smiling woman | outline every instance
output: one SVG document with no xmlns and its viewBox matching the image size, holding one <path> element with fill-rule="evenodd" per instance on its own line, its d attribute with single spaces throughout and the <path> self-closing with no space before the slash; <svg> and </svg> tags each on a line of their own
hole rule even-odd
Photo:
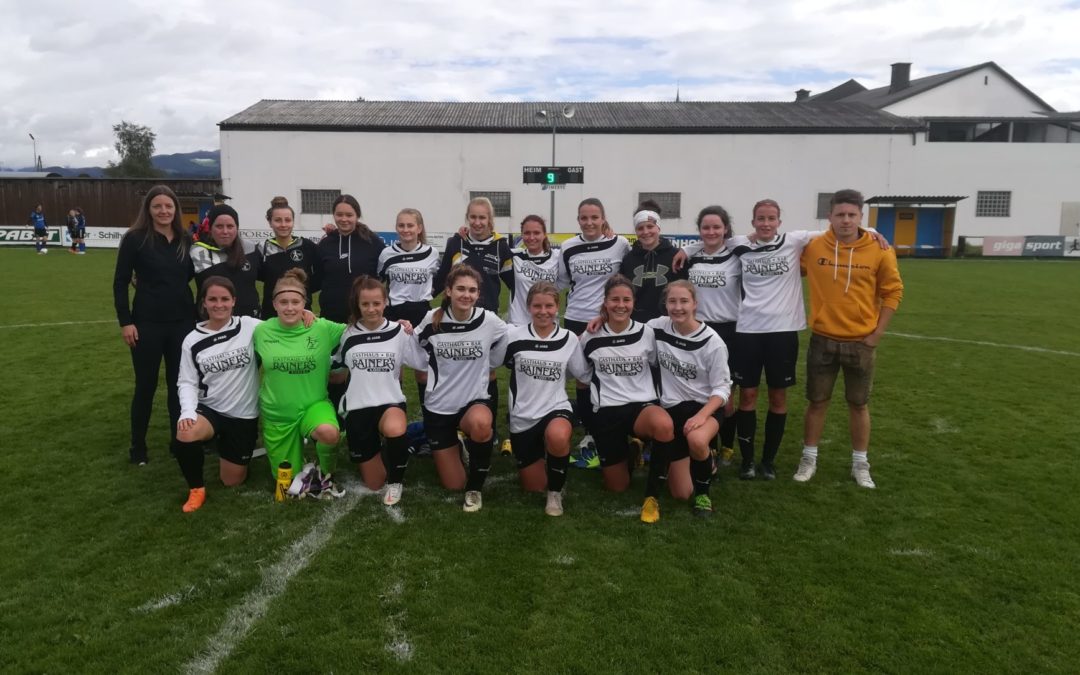
<svg viewBox="0 0 1080 675">
<path fill-rule="evenodd" d="M 209 235 L 194 243 L 191 253 L 197 287 L 201 287 L 210 276 L 222 276 L 232 282 L 235 288 L 235 300 L 233 311 L 236 315 L 257 317 L 261 315 L 259 298 L 256 283 L 261 265 L 261 260 L 254 247 L 240 235 L 238 213 L 231 207 L 224 204 L 214 205 L 207 217 L 210 224 Z"/>
</svg>

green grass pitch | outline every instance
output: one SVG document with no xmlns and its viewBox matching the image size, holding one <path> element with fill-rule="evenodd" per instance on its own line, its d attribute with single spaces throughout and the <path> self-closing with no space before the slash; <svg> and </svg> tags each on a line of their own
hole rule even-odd
<svg viewBox="0 0 1080 675">
<path fill-rule="evenodd" d="M 570 471 L 564 518 L 545 517 L 542 496 L 521 494 L 511 459 L 496 456 L 481 514 L 462 514 L 459 497 L 439 488 L 430 461 L 413 460 L 401 509 L 390 513 L 375 496 L 354 490 L 342 501 L 275 504 L 265 459 L 254 460 L 248 484 L 228 491 L 216 483 L 217 459 L 207 459 L 209 500 L 198 514 L 180 513 L 186 489 L 167 448 L 164 385 L 159 389 L 150 439 L 151 464 L 141 469 L 127 465 L 128 408 L 133 374 L 111 307 L 112 252 L 96 250 L 77 258 L 56 249 L 47 258 L 27 249 L 0 249 L 5 315 L 0 321 L 3 485 L 0 495 L 0 670 L 11 672 L 718 672 L 996 672 L 1075 671 L 1080 660 L 1079 499 L 1080 265 L 1065 262 L 904 260 L 905 298 L 879 353 L 870 456 L 878 490 L 859 490 L 849 478 L 850 451 L 842 405 L 831 410 L 816 477 L 804 486 L 790 480 L 801 448 L 802 391 L 793 388 L 777 482 L 739 482 L 732 467 L 722 468 L 712 493 L 719 512 L 709 521 L 692 520 L 688 506 L 664 498 L 661 523 L 648 527 L 638 521 L 643 475 L 624 496 L 604 493 L 597 472 Z"/>
</svg>

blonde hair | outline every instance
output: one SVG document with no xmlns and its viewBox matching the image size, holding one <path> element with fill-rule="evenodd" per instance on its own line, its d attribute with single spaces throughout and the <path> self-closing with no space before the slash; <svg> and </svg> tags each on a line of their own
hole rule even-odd
<svg viewBox="0 0 1080 675">
<path fill-rule="evenodd" d="M 551 296 L 558 306 L 560 302 L 560 293 L 557 287 L 552 282 L 542 280 L 536 282 L 528 291 L 526 299 L 526 307 L 531 306 L 532 299 L 537 295 L 541 295 L 546 294 Z"/>
<path fill-rule="evenodd" d="M 690 281 L 683 279 L 678 279 L 668 283 L 665 288 L 662 295 L 664 303 L 666 301 L 670 291 L 674 288 L 682 288 L 687 290 L 695 304 L 697 301 L 695 286 Z"/>
<path fill-rule="evenodd" d="M 308 297 L 307 288 L 308 275 L 300 268 L 291 268 L 284 273 L 280 279 L 275 283 L 273 291 L 273 297 L 276 298 L 281 292 L 292 291 L 300 293 L 306 301 Z"/>
<path fill-rule="evenodd" d="M 398 218 L 403 215 L 410 215 L 414 217 L 420 229 L 418 235 L 418 241 L 423 244 L 427 244 L 426 229 L 421 211 L 414 208 L 402 208 L 397 215 Z"/>
<path fill-rule="evenodd" d="M 490 231 L 490 234 L 494 234 L 495 222 L 494 208 L 490 199 L 486 197 L 475 197 L 468 202 L 465 217 L 467 224 L 469 212 L 473 206 L 483 206 L 486 210 L 488 214 L 488 223 Z"/>
</svg>

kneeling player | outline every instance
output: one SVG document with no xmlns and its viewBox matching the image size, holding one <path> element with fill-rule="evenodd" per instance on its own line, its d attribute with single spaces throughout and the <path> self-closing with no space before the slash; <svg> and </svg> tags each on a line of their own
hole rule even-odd
<svg viewBox="0 0 1080 675">
<path fill-rule="evenodd" d="M 385 287 L 374 277 L 360 276 L 353 282 L 349 300 L 350 324 L 341 339 L 341 346 L 334 358 L 333 368 L 346 368 L 350 373 L 349 384 L 341 400 L 339 410 L 344 417 L 350 456 L 358 464 L 364 483 L 369 489 L 376 490 L 387 484 L 383 503 L 391 507 L 400 501 L 403 489 L 403 479 L 408 460 L 407 419 L 405 412 L 406 398 L 399 384 L 402 365 L 421 370 L 427 367 L 426 357 L 402 326 L 383 317 L 388 302 Z M 385 438 L 387 467 L 381 455 L 380 433 Z M 332 375 L 331 381 L 344 381 L 344 372 L 341 378 Z"/>
<path fill-rule="evenodd" d="M 510 396 L 509 423 L 513 453 L 517 462 L 522 487 L 529 492 L 547 490 L 545 513 L 551 516 L 563 515 L 562 494 L 569 462 L 570 439 L 572 434 L 572 411 L 566 392 L 566 384 L 569 374 L 581 381 L 588 381 L 588 369 L 574 333 L 558 326 L 559 292 L 555 285 L 546 281 L 538 281 L 528 291 L 525 302 L 532 320 L 528 325 L 510 327 L 505 365 L 511 370 L 509 390 Z"/>
</svg>

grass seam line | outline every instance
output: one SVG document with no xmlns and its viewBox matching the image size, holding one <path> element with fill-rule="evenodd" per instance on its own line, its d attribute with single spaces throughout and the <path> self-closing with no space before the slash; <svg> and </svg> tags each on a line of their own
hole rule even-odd
<svg viewBox="0 0 1080 675">
<path fill-rule="evenodd" d="M 246 594 L 242 600 L 228 611 L 224 622 L 220 629 L 206 641 L 206 645 L 182 670 L 187 673 L 213 673 L 252 629 L 266 614 L 274 600 L 284 594 L 291 578 L 304 570 L 312 560 L 332 538 L 335 524 L 355 508 L 363 496 L 374 493 L 362 488 L 357 484 L 348 484 L 346 496 L 328 506 L 315 523 L 305 534 L 290 545 L 282 558 L 272 565 L 262 570 L 262 579 L 259 585 Z"/>
<path fill-rule="evenodd" d="M 1031 352 L 1080 357 L 1080 352 L 1073 352 L 1026 345 L 1018 345 L 998 343 L 978 340 L 972 340 L 935 336 L 927 336 L 887 331 L 886 335 L 912 339 L 936 341 L 1013 349 Z"/>
</svg>

